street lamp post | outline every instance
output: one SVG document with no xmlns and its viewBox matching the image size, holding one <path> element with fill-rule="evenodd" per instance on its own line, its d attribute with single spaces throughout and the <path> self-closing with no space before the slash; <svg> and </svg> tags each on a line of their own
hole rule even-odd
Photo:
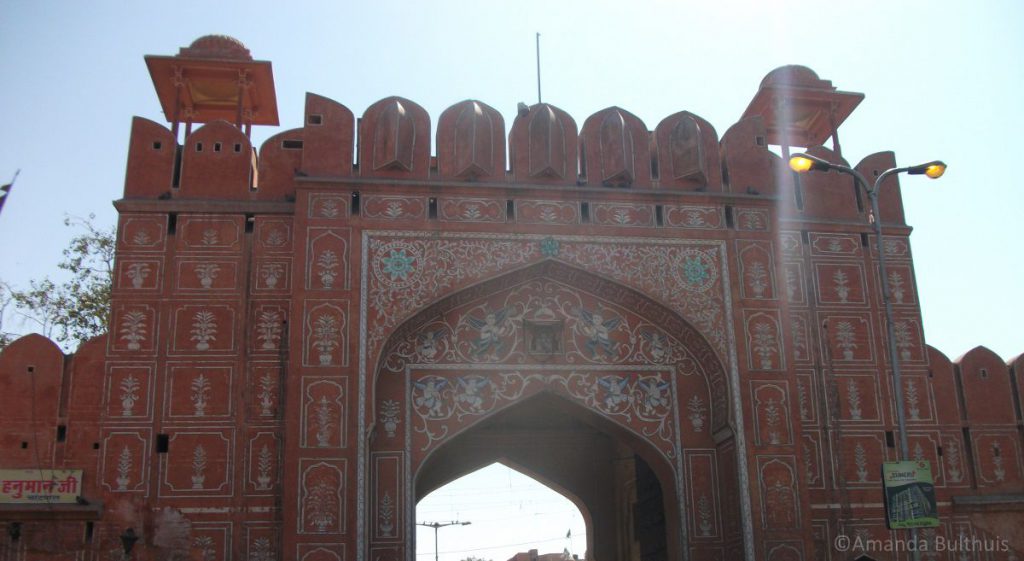
<svg viewBox="0 0 1024 561">
<path fill-rule="evenodd" d="M 909 452 L 899 358 L 894 333 L 895 327 L 886 266 L 886 256 L 883 241 L 878 198 L 881 185 L 887 177 L 906 172 L 910 175 L 924 175 L 933 179 L 941 178 L 947 166 L 939 160 L 915 166 L 888 169 L 878 175 L 872 184 L 857 170 L 804 153 L 799 153 L 792 156 L 789 161 L 790 168 L 797 173 L 834 170 L 854 177 L 855 181 L 867 194 L 871 204 L 872 222 L 876 239 L 882 296 L 886 321 L 887 347 L 893 374 L 894 398 L 896 402 L 897 424 L 899 435 L 899 447 L 898 456 L 900 461 L 909 460 Z M 916 529 L 911 534 L 916 543 Z M 915 548 L 913 557 L 917 560 L 918 556 Z"/>
<path fill-rule="evenodd" d="M 469 521 L 465 522 L 454 521 L 446 523 L 433 522 L 431 523 L 417 523 L 417 525 L 433 528 L 435 536 L 435 561 L 438 561 L 438 532 L 439 528 L 444 527 L 457 525 L 461 525 L 463 526 L 472 524 Z"/>
</svg>

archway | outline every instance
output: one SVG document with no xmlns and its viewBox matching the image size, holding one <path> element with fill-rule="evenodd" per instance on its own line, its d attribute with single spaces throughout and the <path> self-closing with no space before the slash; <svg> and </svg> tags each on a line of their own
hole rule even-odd
<svg viewBox="0 0 1024 561">
<path fill-rule="evenodd" d="M 437 301 L 399 326 L 384 345 L 371 391 L 376 423 L 370 435 L 369 495 L 370 546 L 385 557 L 409 559 L 415 502 L 428 491 L 494 460 L 510 461 L 536 478 L 564 489 L 592 518 L 588 541 L 596 561 L 629 558 L 629 547 L 643 548 L 643 560 L 688 559 L 692 535 L 704 546 L 724 542 L 722 503 L 737 497 L 721 486 L 718 470 L 735 462 L 727 419 L 727 392 L 723 366 L 700 333 L 664 306 L 629 288 L 552 260 L 489 280 Z M 608 488 L 620 490 L 610 504 Z M 567 442 L 565 431 L 579 433 Z M 616 460 L 626 468 L 612 468 Z"/>
</svg>

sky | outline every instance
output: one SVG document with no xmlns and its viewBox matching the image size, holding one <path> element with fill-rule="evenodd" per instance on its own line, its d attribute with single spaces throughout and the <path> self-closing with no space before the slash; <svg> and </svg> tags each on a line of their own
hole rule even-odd
<svg viewBox="0 0 1024 561">
<path fill-rule="evenodd" d="M 111 203 L 122 195 L 130 121 L 134 114 L 165 123 L 142 55 L 172 55 L 202 34 L 230 34 L 245 43 L 256 59 L 272 61 L 282 127 L 257 127 L 252 134 L 257 144 L 280 130 L 301 126 L 305 92 L 314 92 L 340 101 L 358 115 L 378 99 L 397 94 L 423 105 L 435 120 L 446 107 L 471 97 L 497 108 L 511 124 L 517 102 L 536 102 L 535 33 L 541 32 L 543 99 L 566 110 L 580 126 L 588 115 L 613 104 L 633 112 L 652 129 L 666 116 L 685 109 L 706 118 L 721 136 L 742 114 L 765 74 L 788 63 L 808 66 L 841 90 L 866 93 L 866 98 L 839 131 L 844 154 L 853 164 L 874 151 L 893 150 L 901 166 L 942 158 L 950 167 L 940 181 L 904 177 L 902 187 L 927 342 L 955 359 L 974 346 L 985 345 L 1007 360 L 1023 352 L 1024 262 L 1019 225 L 1024 195 L 1012 173 L 1021 149 L 1024 34 L 1024 3 L 1013 1 L 704 1 L 635 0 L 627 2 L 516 1 L 346 2 L 199 2 L 151 3 L 120 1 L 62 2 L 0 1 L 0 183 L 22 170 L 0 219 L 0 279 L 23 289 L 30 279 L 54 274 L 62 250 L 75 232 L 62 225 L 65 216 L 95 216 L 96 225 L 113 225 L 117 217 Z"/>
</svg>

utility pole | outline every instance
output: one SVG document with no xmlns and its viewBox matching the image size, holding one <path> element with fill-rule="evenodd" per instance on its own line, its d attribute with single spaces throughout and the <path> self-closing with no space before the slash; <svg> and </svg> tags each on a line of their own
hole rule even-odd
<svg viewBox="0 0 1024 561">
<path fill-rule="evenodd" d="M 435 536 L 435 561 L 438 561 L 438 532 L 439 528 L 457 525 L 461 525 L 463 526 L 471 524 L 471 522 L 452 521 L 447 523 L 434 522 L 430 523 L 417 523 L 417 525 L 433 528 Z"/>
</svg>

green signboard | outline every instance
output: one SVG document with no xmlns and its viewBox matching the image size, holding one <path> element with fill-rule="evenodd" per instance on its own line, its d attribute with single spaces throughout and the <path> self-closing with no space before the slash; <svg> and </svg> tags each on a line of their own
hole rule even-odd
<svg viewBox="0 0 1024 561">
<path fill-rule="evenodd" d="M 891 529 L 930 527 L 938 527 L 939 523 L 933 480 L 929 462 L 924 461 L 883 462 L 882 470 L 887 521 L 887 526 Z"/>
</svg>

